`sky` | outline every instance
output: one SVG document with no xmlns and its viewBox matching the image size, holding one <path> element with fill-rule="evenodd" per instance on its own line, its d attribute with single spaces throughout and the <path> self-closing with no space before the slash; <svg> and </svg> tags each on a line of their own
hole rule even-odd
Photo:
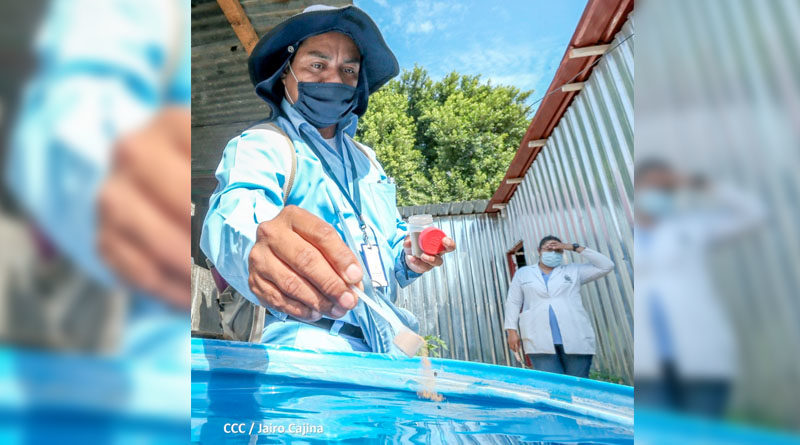
<svg viewBox="0 0 800 445">
<path fill-rule="evenodd" d="M 512 85 L 524 90 L 535 90 L 528 101 L 529 105 L 544 95 L 557 69 L 586 4 L 586 0 L 506 0 L 502 1 L 480 0 L 354 0 L 355 5 L 366 11 L 378 25 L 387 43 L 397 57 L 401 69 L 412 69 L 415 63 L 427 69 L 432 79 L 439 79 L 454 70 L 462 74 L 478 74 L 496 84 Z"/>
</svg>

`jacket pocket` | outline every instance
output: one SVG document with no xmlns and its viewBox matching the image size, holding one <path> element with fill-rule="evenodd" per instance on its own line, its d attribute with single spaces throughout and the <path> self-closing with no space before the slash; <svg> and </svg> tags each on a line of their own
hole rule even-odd
<svg viewBox="0 0 800 445">
<path fill-rule="evenodd" d="M 519 318 L 519 326 L 520 336 L 522 339 L 526 339 L 532 341 L 534 332 L 534 321 L 533 323 L 534 311 L 532 310 L 526 310 L 521 312 Z"/>
<path fill-rule="evenodd" d="M 581 338 L 585 340 L 589 341 L 593 344 L 595 340 L 595 333 L 592 321 L 585 309 L 581 306 L 577 312 L 577 322 L 580 327 Z"/>
</svg>

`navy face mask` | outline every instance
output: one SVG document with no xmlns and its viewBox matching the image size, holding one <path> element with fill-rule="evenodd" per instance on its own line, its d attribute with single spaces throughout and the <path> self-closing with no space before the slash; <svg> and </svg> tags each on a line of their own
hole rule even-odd
<svg viewBox="0 0 800 445">
<path fill-rule="evenodd" d="M 340 123 L 356 106 L 356 88 L 342 83 L 328 83 L 300 82 L 295 75 L 289 63 L 290 72 L 297 82 L 298 94 L 297 102 L 292 103 L 295 110 L 300 114 L 311 124 L 317 128 L 325 128 Z M 287 98 L 291 101 L 287 90 Z"/>
</svg>

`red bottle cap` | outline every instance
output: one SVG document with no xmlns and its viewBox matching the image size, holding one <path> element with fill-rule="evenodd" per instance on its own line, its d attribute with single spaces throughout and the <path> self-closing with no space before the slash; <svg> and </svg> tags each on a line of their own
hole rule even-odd
<svg viewBox="0 0 800 445">
<path fill-rule="evenodd" d="M 433 255 L 437 255 L 441 253 L 445 250 L 442 240 L 447 236 L 443 231 L 435 227 L 427 227 L 419 234 L 419 244 L 421 248 L 426 254 Z"/>
</svg>

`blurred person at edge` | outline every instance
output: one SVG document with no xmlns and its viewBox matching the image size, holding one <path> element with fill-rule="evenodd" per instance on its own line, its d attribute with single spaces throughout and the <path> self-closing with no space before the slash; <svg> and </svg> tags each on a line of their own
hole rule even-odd
<svg viewBox="0 0 800 445">
<path fill-rule="evenodd" d="M 635 396 L 637 405 L 677 410 L 697 414 L 717 417 L 724 414 L 737 367 L 738 353 L 733 331 L 715 293 L 708 267 L 708 255 L 712 245 L 754 227 L 764 219 L 764 210 L 756 199 L 728 186 L 712 186 L 701 177 L 690 178 L 679 174 L 667 162 L 652 158 L 637 165 L 635 173 L 635 226 L 634 230 L 636 279 L 634 320 L 636 328 L 635 355 Z M 706 210 L 696 207 L 682 211 L 680 204 L 694 198 L 697 205 L 703 194 L 717 205 Z"/>
<path fill-rule="evenodd" d="M 412 257 L 410 237 L 396 207 L 396 186 L 377 161 L 373 150 L 353 140 L 359 117 L 366 113 L 369 95 L 399 73 L 398 63 L 372 19 L 359 8 L 314 5 L 282 22 L 262 37 L 249 58 L 250 75 L 257 94 L 269 104 L 272 113 L 268 120 L 246 130 L 226 144 L 216 175 L 219 184 L 212 195 L 201 235 L 201 247 L 225 280 L 250 301 L 268 309 L 261 342 L 318 350 L 355 351 L 401 354 L 392 341 L 394 334 L 389 322 L 372 314 L 347 287 L 353 285 L 375 288 L 374 299 L 416 332 L 419 325 L 415 315 L 394 305 L 398 286 L 406 286 L 422 274 L 443 264 L 443 255 L 456 249 L 453 239 L 443 238 L 444 252 Z M 365 259 L 366 271 L 359 266 L 355 252 Z"/>
<path fill-rule="evenodd" d="M 5 170 L 5 185 L 33 224 L 52 246 L 100 283 L 115 288 L 122 281 L 134 289 L 119 351 L 123 357 L 157 354 L 166 361 L 185 361 L 188 356 L 188 311 L 190 296 L 190 114 L 190 80 L 189 1 L 136 0 L 92 1 L 53 1 L 34 44 L 39 68 L 27 85 L 11 138 Z"/>
<path fill-rule="evenodd" d="M 522 347 L 536 370 L 570 375 L 584 378 L 588 377 L 596 345 L 594 329 L 581 301 L 580 285 L 599 279 L 612 271 L 615 265 L 609 258 L 598 252 L 575 243 L 562 243 L 559 238 L 550 235 L 542 238 L 538 246 L 539 260 L 537 265 L 521 267 L 512 278 L 505 307 L 505 326 L 509 348 L 516 352 Z M 588 264 L 562 264 L 564 251 L 573 251 L 588 260 Z"/>
</svg>

